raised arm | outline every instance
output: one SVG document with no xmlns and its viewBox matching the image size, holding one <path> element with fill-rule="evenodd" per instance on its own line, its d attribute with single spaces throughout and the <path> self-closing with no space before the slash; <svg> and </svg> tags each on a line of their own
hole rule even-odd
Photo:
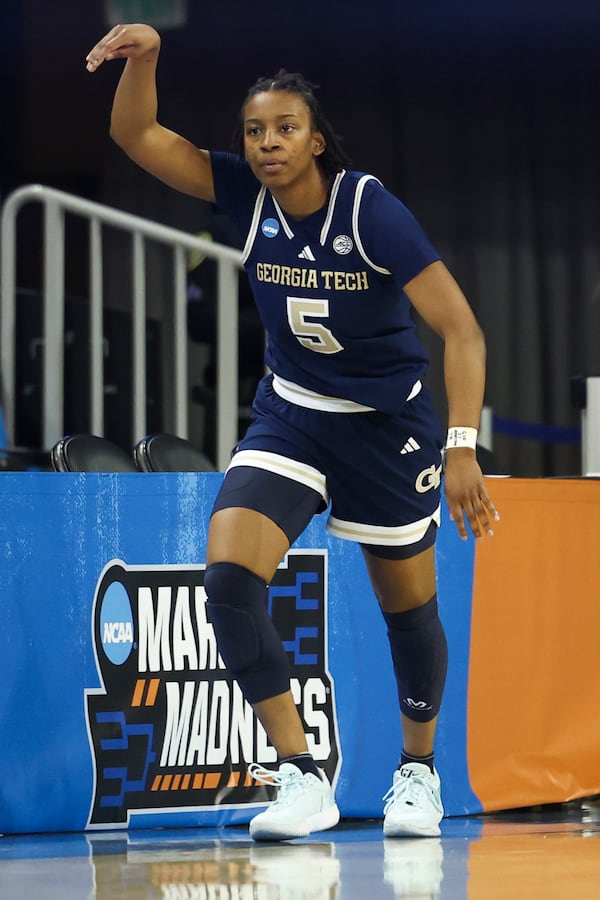
<svg viewBox="0 0 600 900">
<path fill-rule="evenodd" d="M 449 412 L 448 427 L 478 429 L 484 396 L 486 351 L 484 337 L 472 311 L 460 288 L 443 263 L 436 261 L 405 286 L 405 291 L 417 311 L 428 324 L 444 340 L 444 373 Z M 465 516 L 476 538 L 493 533 L 492 520 L 498 520 L 499 516 L 489 496 L 481 470 L 477 462 L 475 450 L 467 447 L 447 449 L 444 485 L 450 513 L 462 538 L 466 538 Z"/>
<path fill-rule="evenodd" d="M 162 181 L 179 191 L 212 202 L 215 198 L 210 156 L 207 150 L 199 149 L 180 135 L 162 126 L 157 120 L 158 104 L 156 85 L 156 70 L 160 48 L 160 36 L 153 27 L 141 24 L 116 25 L 95 45 L 86 58 L 86 69 L 94 73 L 102 63 L 117 59 L 127 59 L 115 93 L 112 109 L 110 135 L 127 155 L 141 167 Z"/>
</svg>

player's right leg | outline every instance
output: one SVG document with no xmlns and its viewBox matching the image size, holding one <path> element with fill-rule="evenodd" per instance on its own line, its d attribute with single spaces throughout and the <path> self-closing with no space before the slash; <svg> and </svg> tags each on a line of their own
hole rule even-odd
<svg viewBox="0 0 600 900">
<path fill-rule="evenodd" d="M 250 833 L 255 840 L 283 840 L 301 836 L 336 825 L 340 815 L 330 785 L 309 754 L 302 723 L 290 690 L 290 669 L 287 655 L 267 610 L 268 586 L 281 559 L 322 502 L 322 497 L 314 490 L 280 475 L 250 466 L 236 466 L 228 473 L 216 502 L 210 525 L 205 580 L 208 614 L 213 626 L 222 658 L 254 709 L 279 757 L 280 770 L 272 772 L 255 765 L 249 768 L 256 780 L 265 780 L 278 786 L 277 799 L 250 823 Z"/>
</svg>

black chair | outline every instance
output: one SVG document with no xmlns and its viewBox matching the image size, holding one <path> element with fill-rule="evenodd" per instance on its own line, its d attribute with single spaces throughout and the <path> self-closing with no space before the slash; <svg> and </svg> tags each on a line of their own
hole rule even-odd
<svg viewBox="0 0 600 900">
<path fill-rule="evenodd" d="M 51 450 L 50 454 L 52 469 L 57 472 L 139 472 L 134 462 L 124 450 L 106 438 L 90 434 L 75 434 L 66 436 L 57 442 Z"/>
<path fill-rule="evenodd" d="M 0 472 L 48 471 L 50 470 L 50 455 L 49 451 L 36 448 L 20 447 L 0 447 Z"/>
<path fill-rule="evenodd" d="M 187 440 L 172 434 L 161 433 L 146 436 L 137 443 L 133 451 L 133 456 L 138 469 L 144 472 L 203 472 L 216 471 L 215 466 L 203 452 Z"/>
</svg>

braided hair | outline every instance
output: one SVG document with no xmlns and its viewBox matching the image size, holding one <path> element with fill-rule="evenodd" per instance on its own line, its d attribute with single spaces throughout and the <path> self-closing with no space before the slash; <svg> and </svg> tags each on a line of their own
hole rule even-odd
<svg viewBox="0 0 600 900">
<path fill-rule="evenodd" d="M 235 135 L 235 148 L 240 155 L 244 157 L 244 109 L 251 98 L 260 93 L 272 91 L 280 91 L 300 95 L 310 112 L 314 129 L 321 132 L 325 140 L 325 150 L 317 158 L 317 162 L 326 177 L 331 177 L 341 170 L 350 166 L 350 160 L 343 147 L 341 138 L 336 133 L 324 114 L 315 93 L 318 86 L 311 83 L 301 74 L 288 72 L 284 69 L 280 69 L 273 78 L 260 77 L 249 90 L 242 106 L 239 123 Z"/>
</svg>

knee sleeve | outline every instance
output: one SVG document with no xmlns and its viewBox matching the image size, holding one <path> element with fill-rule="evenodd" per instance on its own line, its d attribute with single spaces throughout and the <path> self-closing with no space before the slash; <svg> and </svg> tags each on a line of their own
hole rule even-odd
<svg viewBox="0 0 600 900">
<path fill-rule="evenodd" d="M 246 699 L 252 704 L 288 691 L 290 684 L 290 670 L 289 661 L 278 633 L 267 611 L 267 585 L 258 575 L 243 567 L 229 562 L 220 562 L 206 566 L 204 583 L 207 596 L 207 615 L 214 629 L 219 651 L 227 668 L 236 679 Z"/>
<path fill-rule="evenodd" d="M 447 673 L 448 653 L 446 637 L 438 614 L 437 597 L 435 596 L 423 606 L 400 613 L 382 612 L 388 627 L 388 635 L 396 678 L 401 711 L 408 718 L 415 721 L 427 722 L 436 717 L 440 709 Z"/>
</svg>

